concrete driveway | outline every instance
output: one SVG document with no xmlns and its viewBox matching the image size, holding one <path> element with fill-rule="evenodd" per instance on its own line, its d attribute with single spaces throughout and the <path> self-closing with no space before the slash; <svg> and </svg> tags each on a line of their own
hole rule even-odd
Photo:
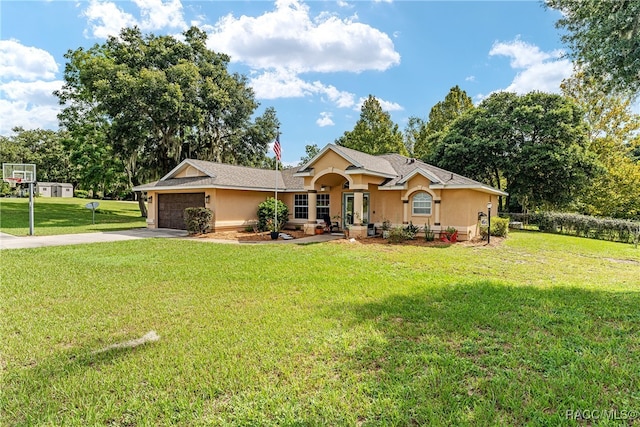
<svg viewBox="0 0 640 427">
<path fill-rule="evenodd" d="M 138 228 L 134 229 L 93 233 L 72 234 L 49 236 L 24 236 L 19 237 L 2 233 L 0 233 L 0 250 L 7 249 L 15 249 L 34 248 L 48 246 L 73 245 L 78 244 L 132 240 L 150 238 L 166 238 L 187 237 L 187 232 L 183 230 Z"/>
</svg>

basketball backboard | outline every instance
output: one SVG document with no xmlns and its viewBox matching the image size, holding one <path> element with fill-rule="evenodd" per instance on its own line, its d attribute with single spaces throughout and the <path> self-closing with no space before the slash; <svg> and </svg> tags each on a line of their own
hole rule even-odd
<svg viewBox="0 0 640 427">
<path fill-rule="evenodd" d="M 2 164 L 3 170 L 3 180 L 13 185 L 17 184 L 26 183 L 32 183 L 36 182 L 36 168 L 35 164 L 4 163 Z"/>
</svg>

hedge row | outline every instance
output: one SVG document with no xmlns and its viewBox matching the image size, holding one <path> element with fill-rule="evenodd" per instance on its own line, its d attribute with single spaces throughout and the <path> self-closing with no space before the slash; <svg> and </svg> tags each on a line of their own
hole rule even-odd
<svg viewBox="0 0 640 427">
<path fill-rule="evenodd" d="M 525 224 L 537 225 L 540 231 L 555 233 L 567 234 L 596 239 L 638 244 L 640 240 L 640 222 L 619 219 L 603 218 L 598 218 L 590 216 L 568 213 L 546 212 L 524 214 L 520 213 L 509 213 L 499 214 L 502 216 L 509 217 L 511 221 L 519 221 Z"/>
</svg>

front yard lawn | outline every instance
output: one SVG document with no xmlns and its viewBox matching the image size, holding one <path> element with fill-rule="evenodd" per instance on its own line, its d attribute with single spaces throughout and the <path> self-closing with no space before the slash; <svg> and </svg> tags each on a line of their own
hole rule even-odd
<svg viewBox="0 0 640 427">
<path fill-rule="evenodd" d="M 34 201 L 34 235 L 49 235 L 70 234 L 146 227 L 145 219 L 141 217 L 137 202 L 104 200 L 95 200 L 72 198 L 52 198 L 36 197 Z M 6 233 L 18 236 L 28 235 L 29 229 L 29 198 L 0 198 L 0 231 Z M 97 201 L 99 206 L 95 213 L 95 224 L 92 223 L 92 210 L 85 208 L 86 203 Z"/>
<path fill-rule="evenodd" d="M 631 245 L 519 231 L 497 247 L 315 244 L 311 245 L 223 245 L 199 241 L 159 239 L 2 252 L 1 273 L 0 421 L 5 425 L 561 425 L 594 424 L 593 420 L 574 420 L 577 411 L 625 411 L 627 418 L 640 408 L 640 251 Z M 154 330 L 160 339 L 134 347 L 110 347 L 142 336 Z M 601 419 L 595 422 L 610 426 L 622 421 Z"/>
</svg>

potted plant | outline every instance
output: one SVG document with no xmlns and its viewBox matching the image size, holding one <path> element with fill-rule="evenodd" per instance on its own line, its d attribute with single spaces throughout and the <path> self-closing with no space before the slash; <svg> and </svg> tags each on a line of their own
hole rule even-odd
<svg viewBox="0 0 640 427">
<path fill-rule="evenodd" d="M 382 235 L 384 239 L 388 239 L 390 233 L 391 227 L 391 223 L 388 219 L 384 219 L 382 223 Z"/>
<path fill-rule="evenodd" d="M 315 233 L 316 235 L 320 235 L 324 233 L 324 226 L 319 224 L 315 226 Z"/>
<path fill-rule="evenodd" d="M 267 225 L 267 229 L 270 231 L 270 235 L 271 239 L 275 240 L 278 239 L 279 235 L 279 227 L 277 223 L 272 219 L 268 219 L 266 225 Z"/>
</svg>

